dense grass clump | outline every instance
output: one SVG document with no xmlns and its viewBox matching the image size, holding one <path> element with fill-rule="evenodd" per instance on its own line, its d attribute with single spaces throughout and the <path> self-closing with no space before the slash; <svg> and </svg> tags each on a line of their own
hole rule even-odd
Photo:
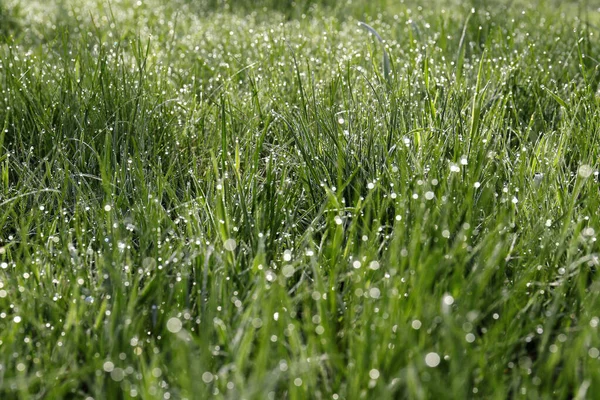
<svg viewBox="0 0 600 400">
<path fill-rule="evenodd" d="M 587 398 L 600 391 L 600 278 L 598 274 L 600 115 L 598 84 L 600 80 L 599 11 L 584 3 L 440 1 L 425 8 L 417 2 L 262 2 L 253 10 L 246 2 L 29 0 L 24 8 L 13 0 L 5 0 L 0 7 L 0 398 L 185 399 L 262 399 Z M 383 46 L 358 24 L 362 20 L 382 35 L 390 69 L 382 69 Z"/>
</svg>

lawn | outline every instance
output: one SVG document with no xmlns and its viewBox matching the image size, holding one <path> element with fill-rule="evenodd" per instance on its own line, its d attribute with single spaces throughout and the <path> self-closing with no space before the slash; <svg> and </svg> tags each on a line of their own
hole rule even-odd
<svg viewBox="0 0 600 400">
<path fill-rule="evenodd" d="M 204 0 L 0 0 L 0 399 L 346 399 L 597 398 L 600 388 L 599 166 L 600 162 L 600 9 L 590 1 L 519 0 L 353 1 Z"/>
</svg>

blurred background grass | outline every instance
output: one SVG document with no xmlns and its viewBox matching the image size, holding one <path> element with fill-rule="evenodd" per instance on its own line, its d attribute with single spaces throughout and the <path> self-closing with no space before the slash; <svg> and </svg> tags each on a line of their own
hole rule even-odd
<svg viewBox="0 0 600 400">
<path fill-rule="evenodd" d="M 596 273 L 599 192 L 594 180 L 577 176 L 582 163 L 590 173 L 598 158 L 597 61 L 596 30 L 585 24 L 599 15 L 588 2 L 524 1 L 470 1 L 234 2 L 104 0 L 4 0 L 0 116 L 4 146 L 0 155 L 1 311 L 10 310 L 0 321 L 1 394 L 61 398 L 71 395 L 117 398 L 135 393 L 208 396 L 214 390 L 263 398 L 267 389 L 289 398 L 371 396 L 377 398 L 469 397 L 476 389 L 484 397 L 511 398 L 522 392 L 567 398 L 599 387 L 598 350 L 598 281 Z M 380 76 L 381 45 L 357 25 L 357 19 L 371 23 L 386 40 L 395 71 L 391 84 Z M 444 356 L 436 368 L 425 365 L 426 353 Z M 539 187 L 534 186 L 534 173 L 544 173 Z M 233 237 L 238 247 L 224 246 Z"/>
</svg>

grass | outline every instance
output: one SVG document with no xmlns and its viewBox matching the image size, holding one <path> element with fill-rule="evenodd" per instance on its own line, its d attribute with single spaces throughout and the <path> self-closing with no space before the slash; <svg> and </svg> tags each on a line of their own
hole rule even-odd
<svg viewBox="0 0 600 400">
<path fill-rule="evenodd" d="M 322 4 L 265 1 L 252 10 L 244 2 L 31 0 L 26 7 L 14 0 L 5 0 L 0 9 L 0 387 L 1 398 L 164 399 L 264 399 L 587 398 L 600 391 L 600 279 L 598 275 L 600 111 L 598 95 L 600 16 L 590 4 L 549 1 L 479 2 L 438 1 L 428 9 L 415 2 L 361 1 Z M 381 43 L 357 24 L 367 22 L 384 38 L 392 69 L 384 78 Z"/>
</svg>

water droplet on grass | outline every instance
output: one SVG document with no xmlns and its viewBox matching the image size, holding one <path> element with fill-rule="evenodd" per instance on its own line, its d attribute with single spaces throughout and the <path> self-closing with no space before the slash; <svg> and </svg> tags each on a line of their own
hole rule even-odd
<svg viewBox="0 0 600 400">
<path fill-rule="evenodd" d="M 380 372 L 376 369 L 371 369 L 369 372 L 369 377 L 374 380 L 378 379 L 380 376 Z"/>
<path fill-rule="evenodd" d="M 440 363 L 441 360 L 439 355 L 438 354 L 434 352 L 429 352 L 425 357 L 425 362 L 428 367 L 433 368 L 437 367 Z"/>
<path fill-rule="evenodd" d="M 293 276 L 294 272 L 294 267 L 290 265 L 285 265 L 282 269 L 282 274 L 287 278 L 289 278 Z"/>
<path fill-rule="evenodd" d="M 177 333 L 181 331 L 182 327 L 182 323 L 180 319 L 175 317 L 171 317 L 167 322 L 167 329 L 172 333 Z"/>
<path fill-rule="evenodd" d="M 114 369 L 114 363 L 110 361 L 105 361 L 103 365 L 103 368 L 105 372 L 112 372 Z"/>
<path fill-rule="evenodd" d="M 449 306 L 453 304 L 454 302 L 454 298 L 452 296 L 447 294 L 447 295 L 444 296 L 443 300 L 444 304 L 448 305 Z"/>
<path fill-rule="evenodd" d="M 592 167 L 584 164 L 585 165 L 581 165 L 578 170 L 578 175 L 583 178 L 587 178 L 592 175 L 593 171 Z"/>
<path fill-rule="evenodd" d="M 202 379 L 204 383 L 209 383 L 213 381 L 214 377 L 212 373 L 210 372 L 204 372 L 202 375 Z"/>
<path fill-rule="evenodd" d="M 224 245 L 225 250 L 229 251 L 233 251 L 236 249 L 237 245 L 236 240 L 232 238 L 225 240 Z"/>
<path fill-rule="evenodd" d="M 120 368 L 114 368 L 110 373 L 111 378 L 116 382 L 119 382 L 123 380 L 125 375 L 124 370 Z"/>
<path fill-rule="evenodd" d="M 292 257 L 292 252 L 290 250 L 286 250 L 284 251 L 283 260 L 286 261 L 291 261 Z"/>
<path fill-rule="evenodd" d="M 268 269 L 265 274 L 268 282 L 272 282 L 276 279 L 276 275 L 273 271 L 269 270 Z"/>
</svg>

